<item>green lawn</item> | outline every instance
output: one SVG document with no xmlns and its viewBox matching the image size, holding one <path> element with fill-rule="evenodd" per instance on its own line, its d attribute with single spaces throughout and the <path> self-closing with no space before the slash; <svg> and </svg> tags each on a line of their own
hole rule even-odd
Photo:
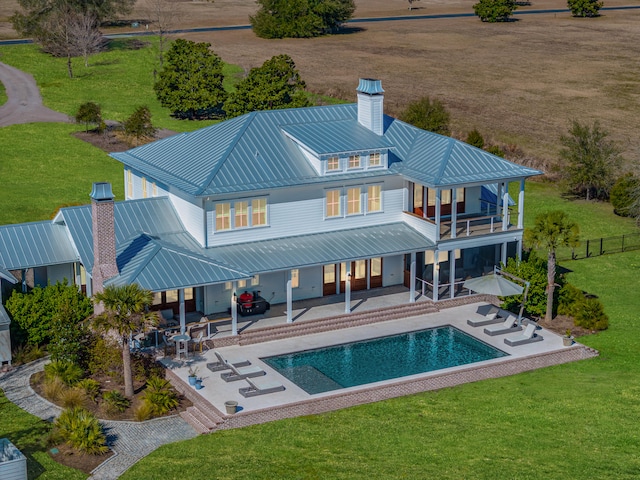
<svg viewBox="0 0 640 480">
<path fill-rule="evenodd" d="M 0 82 L 0 106 L 4 105 L 6 103 L 7 99 L 6 91 L 4 86 L 5 85 Z"/>
<path fill-rule="evenodd" d="M 50 428 L 50 424 L 35 417 L 25 412 L 10 402 L 9 402 L 0 389 L 0 438 L 9 438 L 27 457 L 28 478 L 43 480 L 67 480 L 84 479 L 88 476 L 77 470 L 62 466 L 50 458 L 43 441 Z"/>
</svg>

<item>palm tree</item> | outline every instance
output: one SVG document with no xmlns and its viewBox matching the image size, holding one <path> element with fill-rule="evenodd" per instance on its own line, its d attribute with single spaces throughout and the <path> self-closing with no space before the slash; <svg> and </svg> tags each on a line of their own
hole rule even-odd
<svg viewBox="0 0 640 480">
<path fill-rule="evenodd" d="M 539 248 L 547 250 L 547 302 L 545 320 L 550 321 L 553 316 L 553 299 L 555 286 L 556 266 L 556 252 L 557 248 L 562 246 L 571 247 L 576 247 L 579 243 L 579 228 L 577 224 L 569 219 L 564 211 L 553 211 L 536 216 L 534 228 L 525 230 L 524 236 L 525 242 L 530 248 L 537 249 Z"/>
<path fill-rule="evenodd" d="M 136 284 L 120 286 L 107 286 L 103 292 L 95 294 L 94 301 L 103 303 L 105 308 L 104 313 L 94 316 L 92 322 L 95 328 L 104 332 L 115 332 L 120 338 L 122 347 L 123 369 L 125 392 L 126 398 L 134 395 L 129 341 L 131 335 L 141 331 L 147 326 L 157 322 L 157 314 L 153 312 L 147 312 L 147 308 L 152 302 L 152 293 Z"/>
</svg>

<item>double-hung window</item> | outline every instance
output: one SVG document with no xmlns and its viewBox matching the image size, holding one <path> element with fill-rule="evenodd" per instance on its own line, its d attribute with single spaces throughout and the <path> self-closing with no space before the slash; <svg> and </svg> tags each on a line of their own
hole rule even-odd
<svg viewBox="0 0 640 480">
<path fill-rule="evenodd" d="M 372 167 L 377 167 L 382 166 L 381 158 L 381 154 L 378 152 L 374 152 L 376 153 L 371 153 L 369 156 L 369 166 Z"/>
<path fill-rule="evenodd" d="M 251 204 L 252 214 L 252 226 L 254 227 L 267 225 L 267 202 L 266 198 L 252 200 Z"/>
<path fill-rule="evenodd" d="M 325 202 L 326 210 L 325 214 L 327 218 L 342 216 L 342 212 L 340 207 L 341 197 L 341 190 L 339 189 L 325 191 Z"/>
<path fill-rule="evenodd" d="M 362 213 L 361 204 L 361 187 L 353 187 L 347 189 L 347 215 L 354 215 Z"/>
<path fill-rule="evenodd" d="M 236 201 L 234 204 L 235 215 L 234 216 L 234 228 L 245 228 L 249 226 L 248 207 L 248 201 Z"/>
<path fill-rule="evenodd" d="M 133 198 L 133 178 L 132 171 L 128 169 L 126 170 L 127 190 L 127 197 L 129 198 Z"/>
<path fill-rule="evenodd" d="M 361 156 L 359 155 L 353 155 L 349 156 L 348 164 L 348 168 L 351 169 L 361 168 Z"/>
<path fill-rule="evenodd" d="M 147 198 L 148 194 L 147 183 L 147 181 L 145 177 L 142 177 L 141 179 L 142 191 L 142 198 Z"/>
<path fill-rule="evenodd" d="M 216 231 L 223 231 L 231 229 L 231 203 L 217 203 L 215 213 L 216 227 Z"/>
<path fill-rule="evenodd" d="M 216 203 L 213 213 L 215 221 L 215 232 L 263 226 L 267 226 L 267 198 L 259 198 L 250 200 L 237 200 L 230 202 L 224 202 Z"/>
<path fill-rule="evenodd" d="M 339 157 L 337 156 L 333 156 L 327 159 L 326 170 L 326 172 L 333 172 L 338 171 L 340 170 L 340 166 Z"/>
<path fill-rule="evenodd" d="M 367 188 L 367 213 L 373 213 L 382 211 L 381 185 L 369 185 Z"/>
</svg>

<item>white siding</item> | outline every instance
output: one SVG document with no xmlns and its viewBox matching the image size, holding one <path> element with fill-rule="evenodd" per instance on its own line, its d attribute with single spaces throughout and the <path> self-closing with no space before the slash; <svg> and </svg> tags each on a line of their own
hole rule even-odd
<svg viewBox="0 0 640 480">
<path fill-rule="evenodd" d="M 60 265 L 55 265 L 46 267 L 47 271 L 46 276 L 48 283 L 54 284 L 59 281 L 62 282 L 66 279 L 69 284 L 74 284 L 75 279 L 73 269 L 73 264 L 62 264 Z"/>
<path fill-rule="evenodd" d="M 364 193 L 367 184 L 382 184 L 382 212 L 325 219 L 324 217 L 325 193 L 326 189 L 322 186 L 289 188 L 277 190 L 268 196 L 268 227 L 250 228 L 214 233 L 215 219 L 212 210 L 215 202 L 207 202 L 207 236 L 208 246 L 213 246 L 316 233 L 355 228 L 403 221 L 402 207 L 405 192 L 402 180 L 394 178 L 378 182 L 372 181 L 335 184 L 328 188 L 344 188 L 343 202 L 346 202 L 346 188 L 353 186 L 362 186 Z M 363 210 L 366 206 L 365 198 L 363 194 Z"/>
<path fill-rule="evenodd" d="M 435 242 L 436 232 L 436 226 L 425 219 L 420 218 L 408 213 L 403 213 L 403 221 L 408 225 L 413 228 L 420 233 Z"/>
<path fill-rule="evenodd" d="M 369 94 L 357 93 L 358 107 L 358 122 L 366 128 L 379 135 L 383 135 L 383 95 L 367 95 Z"/>
<path fill-rule="evenodd" d="M 198 242 L 203 246 L 205 245 L 204 224 L 204 209 L 193 203 L 200 202 L 200 199 L 194 198 L 187 200 L 170 193 L 169 197 L 173 205 L 185 228 L 194 238 Z"/>
<path fill-rule="evenodd" d="M 481 204 L 480 200 L 481 196 L 481 186 L 477 186 L 466 188 L 465 195 L 465 213 L 481 213 Z"/>
</svg>

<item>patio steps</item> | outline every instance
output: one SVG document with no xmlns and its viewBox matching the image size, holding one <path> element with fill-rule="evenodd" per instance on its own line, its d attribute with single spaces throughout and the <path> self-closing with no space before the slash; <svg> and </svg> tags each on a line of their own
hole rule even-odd
<svg viewBox="0 0 640 480">
<path fill-rule="evenodd" d="M 438 307 L 432 302 L 424 301 L 415 303 L 389 307 L 366 311 L 340 315 L 319 319 L 302 321 L 295 323 L 252 329 L 239 335 L 239 345 L 247 345 L 311 334 L 324 332 L 396 319 L 438 312 Z"/>
</svg>

